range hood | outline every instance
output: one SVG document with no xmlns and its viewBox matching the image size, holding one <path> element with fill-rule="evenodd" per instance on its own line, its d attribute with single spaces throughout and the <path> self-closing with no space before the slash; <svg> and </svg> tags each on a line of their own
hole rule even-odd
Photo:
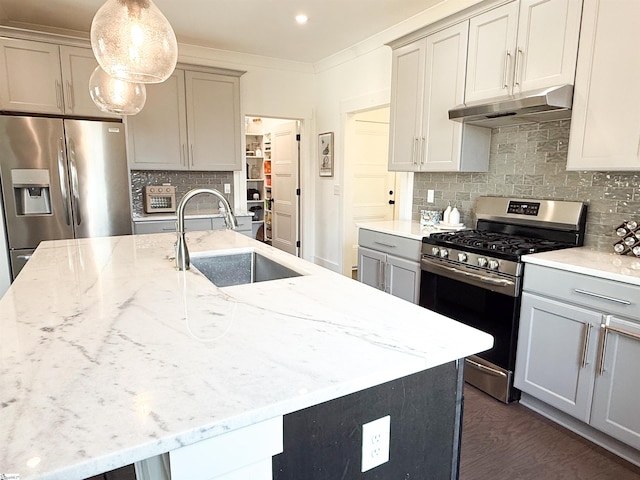
<svg viewBox="0 0 640 480">
<path fill-rule="evenodd" d="M 573 85 L 566 85 L 559 86 L 523 93 L 510 98 L 488 103 L 487 102 L 457 106 L 456 108 L 449 110 L 449 119 L 468 124 L 492 128 L 523 123 L 528 123 L 570 118 L 573 93 Z"/>
</svg>

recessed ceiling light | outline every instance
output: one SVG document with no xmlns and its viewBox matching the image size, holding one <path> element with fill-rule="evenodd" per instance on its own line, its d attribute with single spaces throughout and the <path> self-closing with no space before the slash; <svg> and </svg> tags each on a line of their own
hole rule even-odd
<svg viewBox="0 0 640 480">
<path fill-rule="evenodd" d="M 296 16 L 295 19 L 298 24 L 303 24 L 307 23 L 308 19 L 307 15 L 301 14 L 300 14 Z"/>
</svg>

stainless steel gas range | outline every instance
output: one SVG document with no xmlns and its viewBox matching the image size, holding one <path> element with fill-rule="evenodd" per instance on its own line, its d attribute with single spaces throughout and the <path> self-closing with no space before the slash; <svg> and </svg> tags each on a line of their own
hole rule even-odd
<svg viewBox="0 0 640 480">
<path fill-rule="evenodd" d="M 420 305 L 494 335 L 494 348 L 466 359 L 465 381 L 506 403 L 517 400 L 520 393 L 513 385 L 524 264 L 521 260 L 522 255 L 583 245 L 586 217 L 586 205 L 580 202 L 489 197 L 479 197 L 475 210 L 477 225 L 475 230 L 431 234 L 423 239 L 421 265 L 422 271 Z"/>
</svg>

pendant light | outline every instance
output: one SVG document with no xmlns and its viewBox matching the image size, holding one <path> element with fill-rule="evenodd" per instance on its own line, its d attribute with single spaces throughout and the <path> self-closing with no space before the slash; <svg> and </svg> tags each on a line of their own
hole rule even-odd
<svg viewBox="0 0 640 480">
<path fill-rule="evenodd" d="M 103 70 L 111 76 L 125 81 L 137 83 L 161 83 L 169 77 L 176 66 L 178 50 L 174 31 L 166 18 L 151 0 L 107 0 L 94 16 L 91 27 L 91 43 L 94 54 Z"/>
<path fill-rule="evenodd" d="M 133 115 L 139 113 L 144 106 L 146 99 L 146 89 L 144 84 L 127 82 L 110 76 L 98 65 L 91 76 L 89 82 L 90 95 L 95 104 L 103 111 L 123 115 Z"/>
</svg>

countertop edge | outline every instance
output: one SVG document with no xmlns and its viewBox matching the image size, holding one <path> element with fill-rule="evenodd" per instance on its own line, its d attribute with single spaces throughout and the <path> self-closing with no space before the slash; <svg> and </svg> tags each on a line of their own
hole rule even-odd
<svg viewBox="0 0 640 480">
<path fill-rule="evenodd" d="M 587 247 L 577 247 L 568 249 L 525 255 L 521 258 L 524 263 L 533 264 L 614 281 L 640 286 L 640 259 L 626 255 L 618 255 L 613 253 L 594 250 Z"/>
</svg>

